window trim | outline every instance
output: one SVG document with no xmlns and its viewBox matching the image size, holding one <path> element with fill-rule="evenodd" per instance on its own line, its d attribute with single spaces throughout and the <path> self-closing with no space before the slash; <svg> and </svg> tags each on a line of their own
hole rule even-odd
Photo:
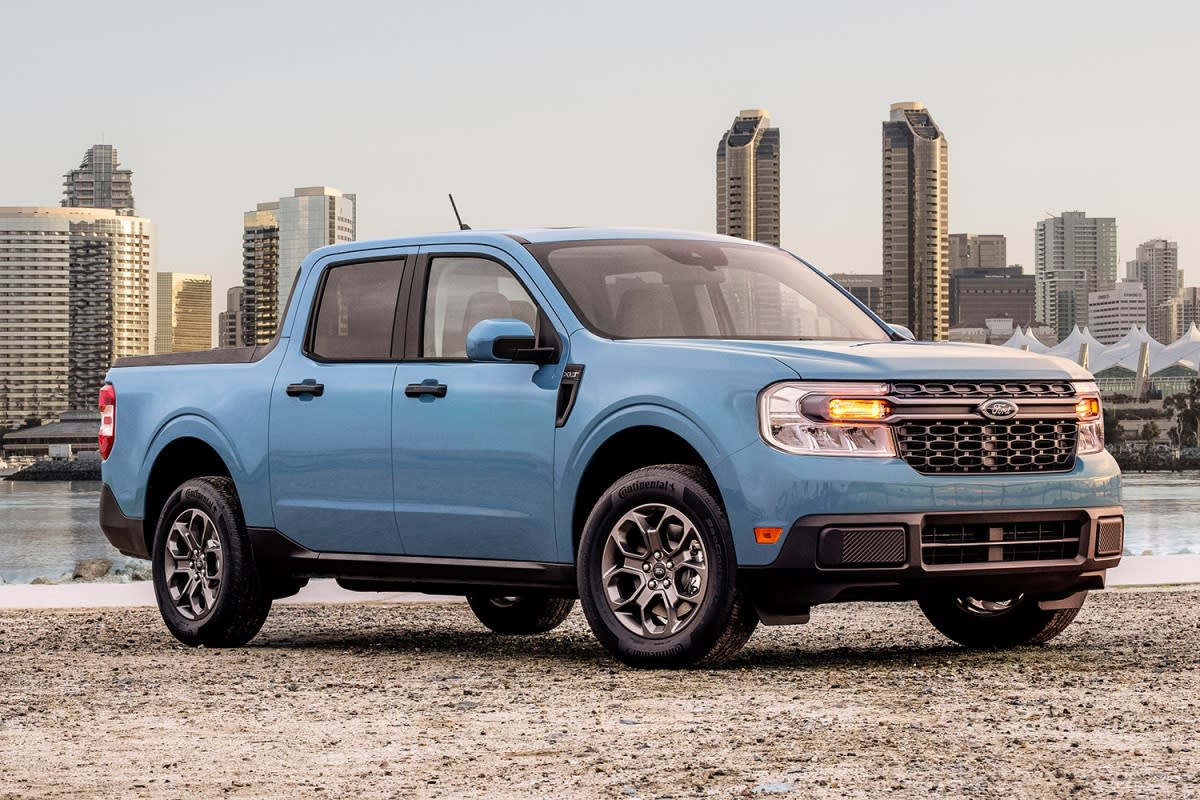
<svg viewBox="0 0 1200 800">
<path fill-rule="evenodd" d="M 397 330 L 402 328 L 401 317 L 407 284 L 411 279 L 412 261 L 415 257 L 415 253 L 393 253 L 369 257 L 349 258 L 328 263 L 323 268 L 310 305 L 301 351 L 302 355 L 315 362 L 324 364 L 347 363 L 394 363 L 401 360 L 397 353 Z M 398 287 L 396 304 L 393 310 L 392 325 L 388 358 L 331 358 L 317 354 L 313 348 L 318 314 L 330 273 L 340 267 L 376 262 L 399 262 L 401 271 Z"/>
</svg>

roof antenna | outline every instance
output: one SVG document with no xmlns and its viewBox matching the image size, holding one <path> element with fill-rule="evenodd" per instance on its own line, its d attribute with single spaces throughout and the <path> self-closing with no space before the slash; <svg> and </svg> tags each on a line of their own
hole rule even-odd
<svg viewBox="0 0 1200 800">
<path fill-rule="evenodd" d="M 471 230 L 470 226 L 463 223 L 455 203 L 452 193 L 449 193 L 448 196 L 457 220 L 460 230 Z"/>
</svg>

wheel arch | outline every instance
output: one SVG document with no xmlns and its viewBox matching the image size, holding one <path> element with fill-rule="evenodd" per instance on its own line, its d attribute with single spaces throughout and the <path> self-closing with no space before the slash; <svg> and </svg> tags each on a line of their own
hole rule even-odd
<svg viewBox="0 0 1200 800">
<path fill-rule="evenodd" d="M 636 414 L 629 416 L 625 424 L 606 431 L 602 435 L 591 437 L 594 443 L 585 458 L 579 458 L 570 511 L 569 525 L 572 563 L 576 560 L 580 538 L 590 512 L 603 493 L 620 477 L 636 469 L 661 464 L 687 464 L 702 469 L 714 488 L 718 502 L 725 508 L 725 502 L 712 467 L 717 461 L 715 445 L 698 429 L 690 429 L 690 422 L 672 416 Z"/>
<path fill-rule="evenodd" d="M 177 420 L 160 432 L 151 450 L 142 484 L 145 488 L 143 520 L 143 534 L 148 552 L 152 552 L 153 542 L 159 515 L 168 497 L 179 485 L 192 478 L 208 476 L 222 476 L 232 479 L 237 489 L 240 470 L 232 450 L 207 420 L 193 418 L 189 420 Z"/>
</svg>

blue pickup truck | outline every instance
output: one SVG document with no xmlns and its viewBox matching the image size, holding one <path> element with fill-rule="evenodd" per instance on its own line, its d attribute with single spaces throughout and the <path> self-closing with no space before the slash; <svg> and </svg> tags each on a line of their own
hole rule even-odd
<svg viewBox="0 0 1200 800">
<path fill-rule="evenodd" d="M 1089 373 L 1068 361 L 982 345 L 914 342 L 904 329 L 887 325 L 820 272 L 783 250 L 727 237 L 649 230 L 539 229 L 496 232 L 469 231 L 335 246 L 313 252 L 301 267 L 275 342 L 251 348 L 119 359 L 101 392 L 103 480 L 100 520 L 108 539 L 123 553 L 152 560 L 156 597 L 168 630 L 185 644 L 238 647 L 256 636 L 274 600 L 297 592 L 310 578 L 334 578 L 348 590 L 463 594 L 481 622 L 498 633 L 543 633 L 564 621 L 578 598 L 596 638 L 617 658 L 637 666 L 712 665 L 735 654 L 759 624 L 805 623 L 815 605 L 848 601 L 915 600 L 938 631 L 968 647 L 1004 647 L 1045 641 L 1062 631 L 1123 552 L 1119 470 L 1104 449 L 1099 393 Z"/>
</svg>

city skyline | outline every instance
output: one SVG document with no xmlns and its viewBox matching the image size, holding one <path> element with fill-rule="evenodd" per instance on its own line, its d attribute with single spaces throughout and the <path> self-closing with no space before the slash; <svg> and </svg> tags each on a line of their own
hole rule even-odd
<svg viewBox="0 0 1200 800">
<path fill-rule="evenodd" d="M 978 11 L 936 2 L 922 18 L 862 26 L 862 9 L 800 9 L 784 4 L 764 6 L 777 22 L 749 41 L 730 37 L 725 14 L 692 7 L 684 20 L 669 9 L 622 4 L 587 12 L 538 3 L 475 11 L 468 20 L 438 7 L 401 12 L 369 3 L 355 9 L 355 43 L 327 35 L 327 10 L 317 4 L 255 8 L 216 3 L 204 13 L 136 3 L 119 19 L 96 18 L 87 26 L 57 25 L 64 12 L 26 6 L 0 35 L 1 51 L 15 67 L 51 50 L 76 48 L 119 29 L 122 46 L 108 56 L 123 75 L 138 75 L 156 102 L 117 107 L 105 93 L 59 100 L 78 80 L 75 67 L 54 63 L 10 89 L 5 103 L 22 119 L 38 121 L 0 132 L 7 155 L 0 167 L 6 205 L 56 205 L 63 167 L 94 142 L 113 142 L 138 176 L 138 210 L 159 224 L 160 263 L 181 271 L 212 273 L 217 292 L 240 283 L 240 213 L 283 187 L 321 184 L 352 187 L 364 201 L 358 238 L 375 238 L 455 227 L 444 192 L 453 191 L 466 222 L 477 228 L 508 225 L 629 224 L 712 230 L 712 136 L 727 126 L 731 109 L 766 106 L 790 147 L 782 168 L 783 244 L 828 272 L 870 273 L 879 270 L 878 119 L 886 103 L 918 97 L 955 140 L 950 229 L 1006 234 L 1011 262 L 1033 265 L 1034 225 L 1048 214 L 1075 208 L 1121 220 L 1120 261 L 1132 260 L 1136 243 L 1159 237 L 1180 242 L 1186 286 L 1200 283 L 1193 190 L 1200 168 L 1189 134 L 1200 122 L 1195 105 L 1178 102 L 1200 60 L 1184 38 L 1195 12 L 1007 6 L 967 41 L 944 35 L 929 59 L 895 59 L 896 40 L 964 27 Z M 668 146 L 630 147 L 629 121 L 654 119 L 669 125 Z M 244 84 L 246 74 L 289 74 L 267 107 Z M 358 64 L 353 81 L 309 56 L 302 42 Z M 448 30 L 399 49 L 387 43 L 399 22 L 407 29 Z M 332 113 L 309 113 L 316 96 L 336 97 Z M 1150 17 L 1158 23 L 1154 40 L 1130 34 Z M 686 56 L 697 47 L 724 54 L 714 64 Z M 803 49 L 789 46 L 798 30 L 818 32 Z M 1049 75 L 1079 75 L 1066 95 Z M 727 63 L 755 62 L 752 83 Z M 208 57 L 217 38 L 228 42 L 220 60 Z M 1117 111 L 1152 106 L 1152 119 Z M 417 120 L 438 117 L 436 137 Z M 277 34 L 267 40 L 251 34 L 268 26 Z M 622 59 L 605 58 L 618 45 Z"/>
</svg>

